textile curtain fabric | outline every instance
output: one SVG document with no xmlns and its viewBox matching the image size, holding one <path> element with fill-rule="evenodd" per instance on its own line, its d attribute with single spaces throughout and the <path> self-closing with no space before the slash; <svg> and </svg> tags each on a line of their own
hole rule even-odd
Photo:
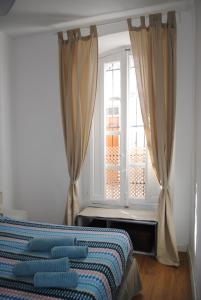
<svg viewBox="0 0 201 300">
<path fill-rule="evenodd" d="M 167 23 L 162 23 L 162 14 L 149 15 L 149 27 L 145 26 L 145 17 L 141 17 L 141 27 L 133 27 L 131 23 L 131 19 L 128 20 L 128 24 L 136 73 L 137 83 L 141 109 L 147 143 L 153 167 L 161 188 L 159 199 L 158 241 L 157 244 L 157 259 L 162 263 L 168 265 L 179 266 L 179 261 L 174 224 L 173 220 L 172 203 L 169 188 L 169 180 L 172 157 L 174 138 L 175 117 L 176 97 L 176 21 L 175 12 L 168 12 L 167 19 Z"/>
<path fill-rule="evenodd" d="M 87 149 L 90 133 L 95 102 L 97 82 L 98 62 L 98 42 L 96 26 L 90 26 L 90 35 L 82 37 L 79 29 L 67 31 L 67 40 L 64 39 L 64 35 L 62 32 L 58 33 L 59 47 L 60 83 L 61 105 L 63 128 L 69 176 L 70 178 L 70 183 L 68 191 L 64 223 L 68 225 L 74 225 L 76 215 L 79 211 L 79 203 L 77 187 L 76 183 L 79 177 L 81 168 L 84 161 Z"/>
</svg>

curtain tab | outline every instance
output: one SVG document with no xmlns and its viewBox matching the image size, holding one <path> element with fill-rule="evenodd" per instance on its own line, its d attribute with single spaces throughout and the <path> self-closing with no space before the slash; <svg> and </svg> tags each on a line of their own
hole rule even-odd
<svg viewBox="0 0 201 300">
<path fill-rule="evenodd" d="M 128 20 L 127 18 L 127 21 L 129 29 L 130 31 L 132 28 L 132 22 L 130 17 Z"/>
<path fill-rule="evenodd" d="M 58 33 L 58 38 L 59 42 L 63 42 L 63 32 L 58 32 L 57 35 Z"/>
<path fill-rule="evenodd" d="M 141 27 L 145 27 L 145 16 L 141 16 L 140 19 L 141 23 Z"/>
<path fill-rule="evenodd" d="M 160 13 L 156 13 L 158 14 L 153 14 L 149 16 L 149 21 L 150 25 L 155 25 L 153 26 L 157 25 L 160 25 L 162 22 L 162 14 Z"/>
<path fill-rule="evenodd" d="M 68 40 L 72 40 L 70 41 L 74 40 L 73 30 L 68 30 L 67 32 L 67 36 Z"/>
<path fill-rule="evenodd" d="M 176 18 L 175 11 L 169 11 L 167 14 L 167 24 L 171 27 L 175 28 L 176 26 Z"/>
<path fill-rule="evenodd" d="M 75 40 L 79 40 L 81 35 L 80 30 L 79 28 L 75 28 L 77 29 L 69 30 L 67 32 L 67 36 L 69 41 Z"/>
<path fill-rule="evenodd" d="M 81 36 L 81 33 L 79 28 L 75 29 L 74 28 L 73 32 L 75 40 L 79 40 Z"/>
<path fill-rule="evenodd" d="M 97 29 L 96 25 L 91 25 L 90 28 L 90 35 L 93 37 L 97 37 L 98 36 L 97 33 Z"/>
</svg>

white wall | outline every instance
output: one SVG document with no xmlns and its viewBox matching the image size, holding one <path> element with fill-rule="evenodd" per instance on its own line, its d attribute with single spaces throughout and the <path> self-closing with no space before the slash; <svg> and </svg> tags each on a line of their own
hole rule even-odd
<svg viewBox="0 0 201 300">
<path fill-rule="evenodd" d="M 58 53 L 57 36 L 47 33 L 14 38 L 12 42 L 12 55 L 13 59 L 12 70 L 12 108 L 12 116 L 13 124 L 12 131 L 14 150 L 13 157 L 14 173 L 14 200 L 15 208 L 27 210 L 31 219 L 61 223 L 63 218 L 67 190 L 68 180 L 60 113 L 58 62 Z M 190 13 L 183 12 L 180 19 L 179 34 L 180 43 L 178 67 L 179 80 L 178 85 L 177 116 L 175 158 L 174 168 L 175 172 L 174 203 L 174 213 L 178 245 L 185 250 L 189 240 L 189 217 L 190 205 L 192 197 L 193 148 L 193 107 L 192 90 L 193 56 L 192 37 L 192 18 Z"/>
<path fill-rule="evenodd" d="M 196 299 L 199 300 L 201 299 L 201 129 L 201 91 L 201 41 L 200 37 L 201 33 L 201 18 L 200 20 L 201 12 L 201 1 L 197 0 L 195 2 L 195 44 L 196 48 L 195 55 L 195 139 L 196 143 L 195 170 L 195 191 L 194 198 L 192 204 L 191 226 L 190 231 L 190 249 L 189 249 L 192 262 L 193 272 L 193 277 L 195 288 Z"/>
<path fill-rule="evenodd" d="M 193 95 L 194 87 L 194 51 L 193 18 L 192 10 L 178 14 L 177 21 L 177 35 L 178 39 L 177 48 L 177 91 L 176 114 L 175 143 L 175 147 L 174 158 L 172 166 L 173 170 L 173 195 L 174 217 L 176 228 L 177 243 L 180 250 L 186 250 L 189 242 L 189 228 L 191 204 L 193 196 L 194 168 L 194 158 L 195 154 L 194 143 L 194 99 Z"/>
<path fill-rule="evenodd" d="M 14 75 L 13 80 L 13 93 L 12 104 L 14 107 L 12 117 L 14 121 L 13 128 L 13 141 L 15 146 L 15 150 L 13 155 L 14 163 L 14 178 L 15 208 L 27 210 L 30 219 L 49 222 L 62 223 L 66 199 L 68 179 L 60 111 L 59 81 L 57 36 L 52 34 L 43 34 L 26 37 L 20 37 L 13 40 L 12 47 L 13 62 L 12 71 Z"/>
<path fill-rule="evenodd" d="M 12 162 L 12 149 L 13 149 L 11 128 L 12 124 L 11 116 L 12 114 L 11 99 L 11 54 L 10 50 L 11 40 L 7 36 L 0 32 L 0 192 L 2 192 L 3 200 L 3 205 L 7 208 L 11 208 L 13 205 L 13 185 Z"/>
</svg>

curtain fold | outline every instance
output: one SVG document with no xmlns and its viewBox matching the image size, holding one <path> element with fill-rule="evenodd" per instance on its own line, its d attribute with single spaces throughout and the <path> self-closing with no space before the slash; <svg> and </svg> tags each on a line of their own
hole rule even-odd
<svg viewBox="0 0 201 300">
<path fill-rule="evenodd" d="M 179 261 L 174 224 L 173 220 L 172 203 L 169 188 L 169 180 L 172 157 L 174 138 L 175 118 L 176 96 L 176 23 L 175 12 L 168 12 L 167 19 L 167 23 L 162 23 L 162 14 L 149 15 L 149 27 L 145 26 L 145 17 L 141 17 L 141 27 L 133 27 L 131 23 L 131 19 L 128 20 L 128 24 L 134 61 L 141 109 L 148 149 L 150 154 L 152 165 L 161 188 L 159 199 L 159 214 L 158 229 L 157 258 L 160 262 L 168 265 L 179 266 Z"/>
<path fill-rule="evenodd" d="M 64 39 L 64 35 L 62 32 L 58 33 L 59 49 L 60 83 L 61 106 L 63 129 L 65 145 L 70 181 L 68 192 L 64 223 L 68 225 L 74 225 L 76 215 L 79 211 L 79 201 L 77 187 L 77 181 L 79 177 L 81 168 L 84 161 L 87 149 L 90 133 L 94 109 L 97 83 L 98 61 L 98 42 L 96 26 L 90 26 L 90 35 L 82 37 L 79 29 L 67 31 L 67 40 Z"/>
</svg>

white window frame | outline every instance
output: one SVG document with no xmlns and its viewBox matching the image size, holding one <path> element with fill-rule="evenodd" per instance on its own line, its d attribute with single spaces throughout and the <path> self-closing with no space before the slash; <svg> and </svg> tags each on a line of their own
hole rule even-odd
<svg viewBox="0 0 201 300">
<path fill-rule="evenodd" d="M 105 153 L 104 153 L 106 148 L 105 146 L 105 135 L 106 137 L 105 128 L 106 128 L 105 123 L 105 106 L 101 104 L 100 100 L 101 112 L 101 119 L 104 120 L 104 124 L 102 132 L 103 132 L 102 141 L 104 141 L 101 145 L 102 147 L 102 152 L 103 156 L 102 161 L 103 169 L 101 175 L 103 178 L 104 185 L 103 190 L 103 195 L 105 195 L 105 186 L 106 188 L 105 181 L 105 169 L 107 168 L 105 164 Z M 123 52 L 119 52 L 119 53 L 112 54 L 112 61 L 111 59 L 111 55 L 109 55 L 101 59 L 100 60 L 100 65 L 101 73 L 100 82 L 104 82 L 104 64 L 108 62 L 115 61 L 120 61 L 120 68 L 122 71 L 123 63 Z M 124 184 L 123 180 L 120 180 L 120 197 L 118 200 L 110 199 L 105 200 L 107 199 L 101 200 L 111 205 L 115 202 L 116 205 L 123 206 L 124 204 Z M 124 150 L 124 144 L 126 144 L 122 141 L 125 139 L 123 136 L 122 132 L 120 133 L 120 164 L 119 168 L 117 167 L 112 167 L 110 166 L 111 169 L 114 168 L 114 170 L 119 170 L 121 176 L 122 170 L 123 166 L 124 167 L 122 158 L 122 154 Z M 121 127 L 121 132 L 124 127 L 125 129 L 125 121 L 123 117 L 124 115 L 122 108 L 124 111 L 123 105 L 121 101 L 121 119 L 120 121 Z M 125 83 L 123 82 L 124 80 L 121 75 L 120 79 L 121 89 L 121 100 L 122 101 L 124 95 L 124 91 L 122 89 Z M 102 84 L 101 91 L 101 99 L 103 102 L 104 100 L 104 84 Z M 115 135 L 117 135 L 118 135 L 114 131 Z M 113 134 L 112 131 L 111 134 Z"/>
<path fill-rule="evenodd" d="M 95 152 L 94 143 L 94 126 L 95 120 L 93 122 L 90 145 L 89 144 L 90 160 L 90 174 L 92 174 L 91 178 L 90 191 L 90 205 L 94 206 L 109 207 L 128 207 L 140 209 L 157 209 L 158 203 L 158 194 L 160 189 L 159 186 L 160 185 L 156 186 L 156 190 L 153 195 L 148 195 L 147 192 L 149 181 L 147 169 L 148 164 L 146 162 L 145 171 L 145 198 L 141 199 L 134 198 L 128 199 L 128 170 L 124 176 L 125 182 L 121 179 L 120 196 L 120 200 L 108 199 L 107 200 L 104 198 L 105 192 L 104 173 L 105 169 L 104 152 L 105 147 L 104 142 L 99 144 L 101 149 L 100 150 L 101 155 L 100 162 L 100 168 L 98 172 L 101 177 L 101 188 L 103 194 L 95 197 L 95 191 L 94 187 L 95 183 L 94 178 L 94 150 Z M 116 49 L 112 51 L 107 52 L 100 56 L 99 61 L 99 72 L 96 110 L 97 108 L 98 118 L 105 120 L 104 115 L 104 105 L 102 105 L 101 100 L 103 101 L 104 97 L 104 84 L 100 84 L 104 79 L 104 64 L 108 62 L 119 60 L 121 65 L 121 71 L 124 67 L 124 72 L 128 72 L 127 63 L 124 63 L 128 56 L 126 51 L 130 51 L 130 46 Z M 121 99 L 126 99 L 125 105 L 121 105 L 121 124 L 122 126 L 124 121 L 124 127 L 127 131 L 127 87 L 128 83 L 127 80 L 128 76 L 121 76 Z M 127 153 L 127 146 L 126 135 L 121 135 L 124 137 L 120 140 L 121 150 L 121 157 L 123 153 Z M 123 165 L 120 165 L 120 173 L 123 170 L 127 170 L 132 166 L 130 163 L 128 167 L 128 163 L 127 158 L 123 160 Z M 105 126 L 102 126 L 102 130 L 100 130 L 100 137 L 101 141 L 104 141 L 104 130 Z M 148 158 L 148 151 L 146 151 L 146 161 Z M 137 163 L 133 165 L 134 167 Z"/>
</svg>

